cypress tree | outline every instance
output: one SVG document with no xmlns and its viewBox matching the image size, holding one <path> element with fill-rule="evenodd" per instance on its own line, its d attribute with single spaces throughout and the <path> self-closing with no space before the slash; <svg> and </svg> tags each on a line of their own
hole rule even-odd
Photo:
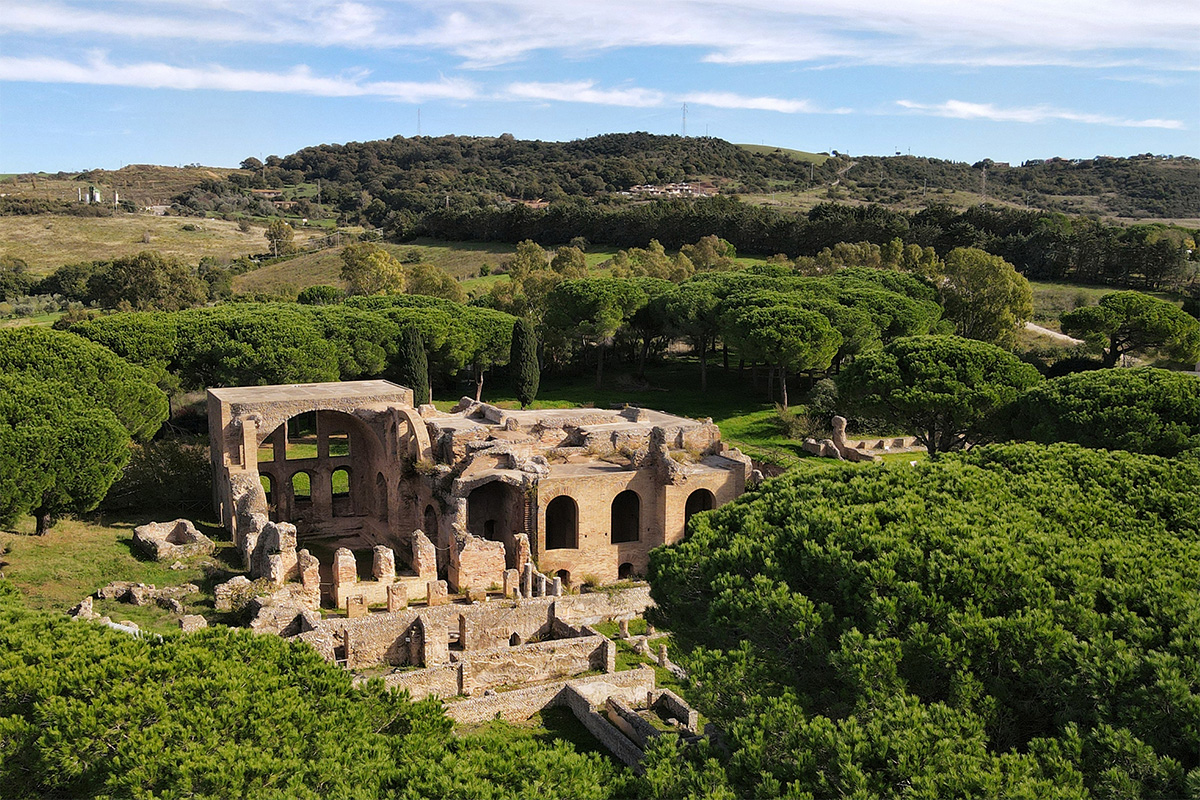
<svg viewBox="0 0 1200 800">
<path fill-rule="evenodd" d="M 537 395 L 540 378 L 540 371 L 537 358 L 537 339 L 532 323 L 524 318 L 518 318 L 513 331 L 509 363 L 513 376 L 515 393 L 523 409 L 531 404 Z"/>
<path fill-rule="evenodd" d="M 414 405 L 432 402 L 426 350 L 420 332 L 414 327 L 409 326 L 401 334 L 398 353 L 399 369 L 399 378 L 402 384 L 412 389 L 414 398 Z"/>
</svg>

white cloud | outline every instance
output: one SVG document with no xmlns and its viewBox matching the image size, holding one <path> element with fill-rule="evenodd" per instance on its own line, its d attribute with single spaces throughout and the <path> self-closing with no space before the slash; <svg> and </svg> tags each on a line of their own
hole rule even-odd
<svg viewBox="0 0 1200 800">
<path fill-rule="evenodd" d="M 517 99 L 573 102 L 634 107 L 654 107 L 663 105 L 667 97 L 663 93 L 655 90 L 634 87 L 617 89 L 596 89 L 594 81 L 552 83 L 534 82 L 511 83 L 504 92 L 509 97 Z"/>
<path fill-rule="evenodd" d="M 304 65 L 285 72 L 272 72 L 232 69 L 217 65 L 200 68 L 180 67 L 154 62 L 121 65 L 112 63 L 103 55 L 93 54 L 85 65 L 52 58 L 22 58 L 0 57 L 0 80 L 51 83 L 65 83 L 122 86 L 154 89 L 243 91 L 288 93 L 330 97 L 376 96 L 406 102 L 420 102 L 432 99 L 465 100 L 476 96 L 475 88 L 466 81 L 446 79 L 433 82 L 367 81 L 361 75 L 354 77 L 328 77 L 317 75 Z"/>
<path fill-rule="evenodd" d="M 897 105 L 909 110 L 941 117 L 968 120 L 983 120 L 1032 124 L 1053 121 L 1064 121 L 1118 127 L 1155 128 L 1174 130 L 1183 130 L 1186 126 L 1181 121 L 1166 119 L 1129 119 L 1100 114 L 1089 114 L 1042 105 L 1027 107 L 1002 108 L 988 103 L 975 103 L 951 99 L 941 104 L 926 104 L 905 100 L 897 100 Z"/>
<path fill-rule="evenodd" d="M 839 0 L 836 4 L 814 0 L 531 0 L 257 0 L 253 2 L 183 2 L 179 0 L 113 0 L 103 5 L 83 0 L 6 0 L 0 30 L 43 35 L 66 34 L 222 42 L 251 42 L 450 52 L 472 67 L 491 67 L 543 51 L 579 56 L 620 48 L 681 47 L 697 49 L 697 58 L 719 64 L 814 63 L 1013 65 L 1073 65 L 1083 68 L 1132 63 L 1166 71 L 1195 67 L 1200 57 L 1200 38 L 1187 32 L 1200 29 L 1200 5 L 1193 0 L 963 0 Z"/>
<path fill-rule="evenodd" d="M 634 87 L 611 89 L 597 89 L 595 80 L 567 82 L 529 82 L 508 84 L 502 95 L 502 99 L 557 101 L 633 107 L 657 107 L 685 103 L 730 109 L 763 110 L 784 113 L 846 113 L 845 108 L 832 112 L 823 112 L 807 100 L 757 96 L 751 97 L 729 92 L 698 92 L 676 95 L 653 89 Z"/>
<path fill-rule="evenodd" d="M 764 96 L 750 97 L 728 92 L 694 92 L 681 97 L 684 102 L 695 104 L 728 109 L 766 110 L 784 113 L 823 113 L 807 100 L 788 99 Z M 843 113 L 843 109 L 833 113 Z"/>
</svg>

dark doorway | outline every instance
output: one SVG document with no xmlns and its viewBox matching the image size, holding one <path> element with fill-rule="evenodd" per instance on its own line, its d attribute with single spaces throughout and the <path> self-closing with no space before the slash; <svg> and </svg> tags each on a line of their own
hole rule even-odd
<svg viewBox="0 0 1200 800">
<path fill-rule="evenodd" d="M 569 496 L 563 495 L 553 499 L 546 507 L 546 550 L 577 548 L 578 522 L 578 510 L 575 501 Z"/>
<path fill-rule="evenodd" d="M 611 511 L 611 540 L 613 544 L 638 541 L 640 537 L 640 496 L 632 490 L 626 490 L 617 495 L 612 502 Z"/>
</svg>

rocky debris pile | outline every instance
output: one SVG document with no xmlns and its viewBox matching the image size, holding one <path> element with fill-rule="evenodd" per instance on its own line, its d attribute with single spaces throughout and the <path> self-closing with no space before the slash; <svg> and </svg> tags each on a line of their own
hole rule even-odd
<svg viewBox="0 0 1200 800">
<path fill-rule="evenodd" d="M 98 598 L 127 602 L 137 606 L 146 606 L 154 604 L 178 614 L 182 614 L 184 610 L 180 598 L 199 592 L 199 587 L 194 584 L 157 588 L 153 585 L 126 581 L 112 581 L 96 593 Z"/>
</svg>

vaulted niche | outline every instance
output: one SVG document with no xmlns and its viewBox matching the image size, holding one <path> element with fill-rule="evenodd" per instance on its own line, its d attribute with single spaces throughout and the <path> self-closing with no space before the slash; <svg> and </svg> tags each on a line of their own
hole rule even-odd
<svg viewBox="0 0 1200 800">
<path fill-rule="evenodd" d="M 639 541 L 640 535 L 640 496 L 632 490 L 626 490 L 617 495 L 612 502 L 611 511 L 611 542 L 614 544 Z"/>
<path fill-rule="evenodd" d="M 578 508 L 573 498 L 563 495 L 551 500 L 546 509 L 546 550 L 578 548 Z"/>
</svg>

